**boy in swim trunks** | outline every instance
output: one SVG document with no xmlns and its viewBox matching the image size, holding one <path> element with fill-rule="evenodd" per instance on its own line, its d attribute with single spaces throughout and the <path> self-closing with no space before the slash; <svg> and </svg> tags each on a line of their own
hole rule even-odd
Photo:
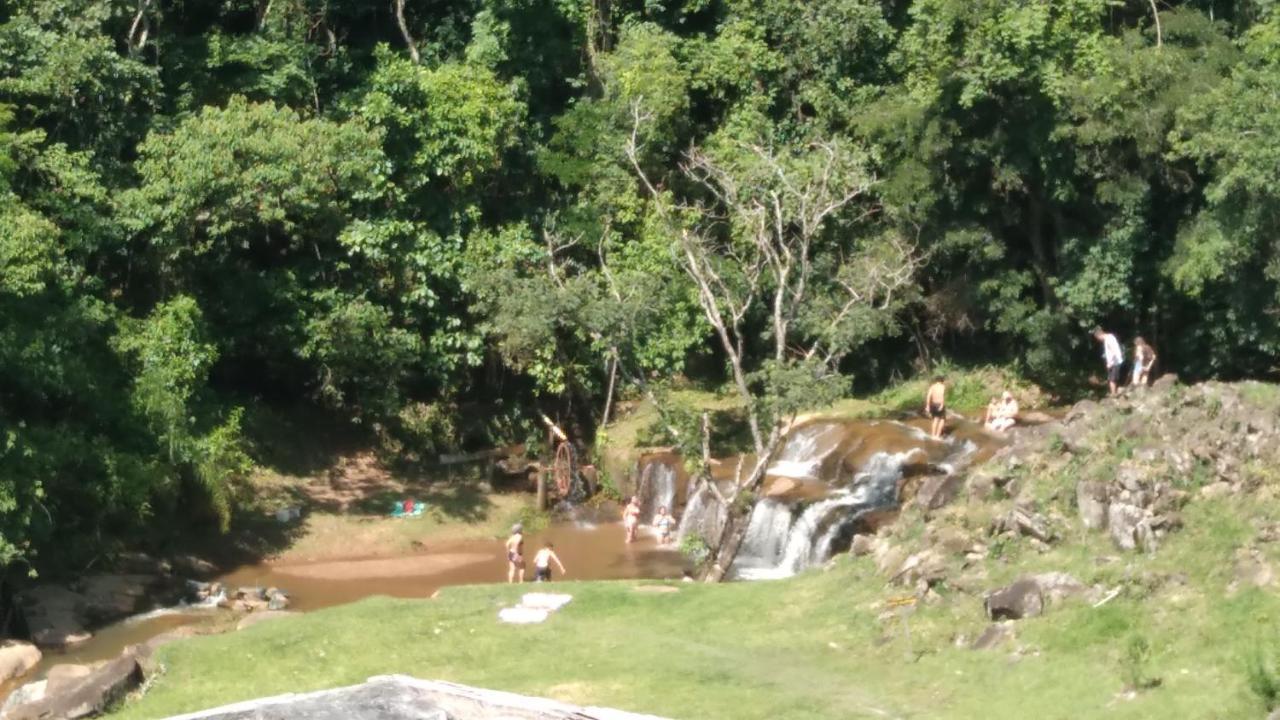
<svg viewBox="0 0 1280 720">
<path fill-rule="evenodd" d="M 523 556 L 523 528 L 521 524 L 517 524 L 512 527 L 511 534 L 506 542 L 506 548 L 508 563 L 508 583 L 524 582 L 525 562 Z"/>
<path fill-rule="evenodd" d="M 535 582 L 551 582 L 552 576 L 550 564 L 553 562 L 558 566 L 562 576 L 566 572 L 558 556 L 554 551 L 552 542 L 547 541 L 541 549 L 535 554 Z"/>
<path fill-rule="evenodd" d="M 946 411 L 946 404 L 945 395 L 946 391 L 945 378 L 941 376 L 937 376 L 927 390 L 925 401 L 925 413 L 931 420 L 931 436 L 935 438 L 941 438 L 945 427 Z"/>
</svg>

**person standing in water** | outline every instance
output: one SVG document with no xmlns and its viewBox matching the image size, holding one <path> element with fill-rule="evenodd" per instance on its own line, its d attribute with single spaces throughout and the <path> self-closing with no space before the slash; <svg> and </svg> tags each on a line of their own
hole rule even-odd
<svg viewBox="0 0 1280 720">
<path fill-rule="evenodd" d="M 1118 392 L 1118 386 L 1121 379 L 1121 371 L 1124 359 L 1122 349 L 1115 335 L 1104 331 L 1099 327 L 1093 331 L 1094 338 L 1103 344 L 1103 353 L 1107 376 L 1110 396 L 1115 396 Z"/>
<path fill-rule="evenodd" d="M 1154 365 L 1157 356 L 1152 346 L 1147 343 L 1143 337 L 1136 337 L 1135 342 L 1133 368 L 1132 385 L 1139 387 L 1144 387 L 1150 382 L 1150 372 Z"/>
<path fill-rule="evenodd" d="M 623 522 L 625 533 L 625 542 L 629 544 L 634 542 L 641 512 L 637 496 L 632 496 L 623 513 Z"/>
<path fill-rule="evenodd" d="M 522 524 L 518 523 L 512 527 L 511 533 L 506 542 L 506 548 L 508 563 L 508 583 L 524 582 L 525 564 L 523 553 L 524 538 Z"/>
<path fill-rule="evenodd" d="M 535 555 L 534 561 L 535 565 L 535 582 L 550 582 L 552 578 L 552 574 L 550 564 L 554 562 L 563 576 L 566 572 L 565 569 L 557 555 L 554 551 L 554 545 L 548 540 L 544 545 Z"/>
<path fill-rule="evenodd" d="M 945 377 L 937 376 L 929 387 L 925 397 L 925 413 L 931 420 L 931 437 L 936 438 L 941 438 L 945 429 L 946 407 L 946 392 Z"/>
<path fill-rule="evenodd" d="M 671 542 L 672 530 L 674 519 L 667 511 L 666 506 L 660 506 L 654 518 L 653 523 L 659 534 L 659 540 L 661 544 L 668 544 Z"/>
</svg>

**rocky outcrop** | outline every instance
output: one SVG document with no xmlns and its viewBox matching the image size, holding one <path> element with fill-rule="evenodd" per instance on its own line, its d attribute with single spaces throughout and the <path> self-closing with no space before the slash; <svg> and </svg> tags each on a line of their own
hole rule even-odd
<svg viewBox="0 0 1280 720">
<path fill-rule="evenodd" d="M 20 698 L 23 702 L 11 707 L 6 705 L 5 720 L 45 720 L 52 718 L 75 720 L 100 714 L 143 681 L 144 675 L 138 653 L 127 651 L 120 657 L 84 672 L 84 666 L 71 666 L 55 678 L 39 683 L 39 693 L 25 690 Z"/>
<path fill-rule="evenodd" d="M 80 591 L 79 610 L 82 617 L 91 625 L 103 624 L 132 615 L 144 609 L 155 599 L 158 592 L 167 581 L 162 576 L 141 574 L 122 575 L 118 574 L 99 574 L 84 577 L 77 585 Z"/>
<path fill-rule="evenodd" d="M 286 695 L 250 701 L 183 716 L 172 720 L 491 720 L 499 718 L 516 720 L 663 720 L 656 717 L 603 708 L 574 706 L 550 700 L 435 681 L 426 681 L 404 676 L 377 676 L 360 685 L 304 694 Z"/>
<path fill-rule="evenodd" d="M 19 640 L 7 639 L 0 642 L 0 682 L 4 682 L 25 674 L 39 662 L 42 656 L 41 651 L 31 643 Z"/>
<path fill-rule="evenodd" d="M 42 585 L 26 591 L 19 598 L 33 643 L 42 648 L 63 648 L 72 647 L 86 641 L 91 637 L 80 611 L 83 600 L 81 595 L 61 586 L 53 585 Z"/>
</svg>

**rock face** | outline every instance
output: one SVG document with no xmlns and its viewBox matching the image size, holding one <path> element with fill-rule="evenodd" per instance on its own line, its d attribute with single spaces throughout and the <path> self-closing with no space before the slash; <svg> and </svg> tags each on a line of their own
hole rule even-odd
<svg viewBox="0 0 1280 720">
<path fill-rule="evenodd" d="M 142 682 L 143 672 L 138 656 L 129 651 L 120 657 L 84 673 L 69 671 L 59 678 L 56 693 L 46 689 L 39 699 L 8 708 L 4 716 L 8 720 L 45 720 L 51 718 L 73 720 L 98 715 Z M 51 680 L 47 685 L 56 687 Z"/>
<path fill-rule="evenodd" d="M 548 700 L 445 683 L 419 680 L 404 676 L 378 676 L 361 685 L 299 695 L 287 695 L 257 700 L 172 718 L 169 720 L 663 720 L 654 716 L 641 715 L 603 708 L 579 707 Z"/>
<path fill-rule="evenodd" d="M 86 576 L 79 582 L 82 598 L 80 608 L 83 616 L 91 624 L 107 623 L 141 611 L 147 605 L 148 601 L 164 582 L 162 576 L 143 574 L 126 575 L 108 574 Z"/>
<path fill-rule="evenodd" d="M 39 662 L 42 656 L 41 651 L 34 645 L 28 642 L 10 639 L 0 641 L 0 682 L 7 681 L 25 674 Z"/>
<path fill-rule="evenodd" d="M 79 611 L 84 597 L 64 587 L 54 585 L 36 586 L 22 594 L 21 600 L 27 624 L 34 643 L 42 648 L 62 648 L 79 644 L 91 638 Z"/>
</svg>

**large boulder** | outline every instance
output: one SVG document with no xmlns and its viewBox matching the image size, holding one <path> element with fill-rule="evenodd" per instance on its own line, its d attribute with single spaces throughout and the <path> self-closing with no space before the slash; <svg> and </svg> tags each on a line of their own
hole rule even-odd
<svg viewBox="0 0 1280 720">
<path fill-rule="evenodd" d="M 198 578 L 203 578 L 215 575 L 218 571 L 217 567 L 208 561 L 192 555 L 180 555 L 174 557 L 171 562 L 174 569 L 179 573 L 183 575 Z"/>
<path fill-rule="evenodd" d="M 1108 527 L 1112 540 L 1117 547 L 1124 550 L 1140 550 L 1146 552 L 1154 552 L 1158 546 L 1158 540 L 1152 522 L 1152 514 L 1144 507 L 1122 502 L 1111 503 L 1108 509 Z"/>
<path fill-rule="evenodd" d="M 1010 585 L 996 590 L 988 594 L 984 602 L 984 607 L 988 618 L 994 621 L 1001 620 L 1017 620 L 1041 615 L 1044 611 L 1045 602 L 1039 586 L 1033 579 L 1023 577 Z"/>
<path fill-rule="evenodd" d="M 163 585 L 163 578 L 157 575 L 136 574 L 132 575 L 114 574 L 101 574 L 84 577 L 79 584 L 83 596 L 82 609 L 84 617 L 91 623 L 104 624 L 121 619 L 145 609 L 153 595 Z"/>
<path fill-rule="evenodd" d="M 930 511 L 939 509 L 953 501 L 959 494 L 964 485 L 964 478 L 956 474 L 945 474 L 926 477 L 920 484 L 916 497 L 916 504 L 925 511 Z"/>
<path fill-rule="evenodd" d="M 23 675 L 33 668 L 41 659 L 42 653 L 36 646 L 31 643 L 19 640 L 8 639 L 0 641 L 0 682 L 4 682 Z"/>
<path fill-rule="evenodd" d="M 1089 530 L 1100 530 L 1105 528 L 1107 524 L 1108 502 L 1105 484 L 1088 481 L 1079 481 L 1077 485 L 1077 506 L 1080 519 L 1083 525 Z"/>
<path fill-rule="evenodd" d="M 59 585 L 40 585 L 23 592 L 20 597 L 27 626 L 34 643 L 41 648 L 66 648 L 81 644 L 91 637 L 85 626 L 85 621 L 80 611 L 84 601 L 83 596 Z"/>
<path fill-rule="evenodd" d="M 995 590 L 987 595 L 983 605 L 990 620 L 1015 620 L 1042 615 L 1049 606 L 1086 592 L 1086 587 L 1070 574 L 1059 572 L 1050 572 L 1022 577 L 1006 587 Z"/>
<path fill-rule="evenodd" d="M 6 720 L 45 720 L 52 718 L 75 720 L 100 714 L 130 691 L 139 686 L 143 680 L 143 671 L 138 658 L 133 652 L 126 651 L 123 655 L 78 677 L 68 677 L 57 693 L 47 692 L 38 700 L 9 708 L 5 715 Z"/>
</svg>

